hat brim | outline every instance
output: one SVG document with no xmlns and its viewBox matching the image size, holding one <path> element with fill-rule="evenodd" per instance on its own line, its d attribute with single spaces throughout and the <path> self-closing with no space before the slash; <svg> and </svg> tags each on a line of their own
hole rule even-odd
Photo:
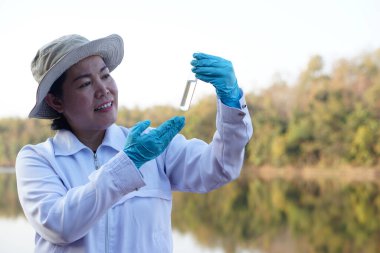
<svg viewBox="0 0 380 253">
<path fill-rule="evenodd" d="M 103 38 L 91 41 L 71 51 L 65 55 L 55 64 L 48 71 L 39 84 L 36 97 L 36 104 L 29 114 L 29 118 L 53 119 L 59 117 L 59 114 L 45 102 L 45 98 L 54 82 L 67 70 L 72 66 L 82 60 L 90 56 L 97 55 L 101 56 L 109 70 L 111 73 L 121 62 L 124 55 L 124 46 L 122 38 L 118 35 L 114 34 Z"/>
</svg>

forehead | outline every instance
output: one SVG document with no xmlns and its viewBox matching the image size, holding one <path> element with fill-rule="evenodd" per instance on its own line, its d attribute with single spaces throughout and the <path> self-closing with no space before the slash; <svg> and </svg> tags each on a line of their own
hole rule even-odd
<svg viewBox="0 0 380 253">
<path fill-rule="evenodd" d="M 72 66 L 67 70 L 67 74 L 69 75 L 71 74 L 75 74 L 83 72 L 88 72 L 97 71 L 97 72 L 105 66 L 105 64 L 103 60 L 100 56 L 94 55 L 96 56 L 90 56 L 80 61 Z"/>
</svg>

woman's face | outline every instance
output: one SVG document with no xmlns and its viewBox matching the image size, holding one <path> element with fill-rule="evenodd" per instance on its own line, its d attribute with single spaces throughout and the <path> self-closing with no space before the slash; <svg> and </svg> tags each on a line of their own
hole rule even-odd
<svg viewBox="0 0 380 253">
<path fill-rule="evenodd" d="M 116 121 L 117 116 L 118 98 L 118 92 L 116 84 L 110 74 L 108 69 L 103 60 L 100 56 L 90 56 L 76 64 L 66 71 L 66 77 L 62 87 L 63 94 L 62 97 L 62 107 L 61 112 L 66 118 L 72 130 L 78 134 L 90 131 L 95 131 L 104 130 Z"/>
</svg>

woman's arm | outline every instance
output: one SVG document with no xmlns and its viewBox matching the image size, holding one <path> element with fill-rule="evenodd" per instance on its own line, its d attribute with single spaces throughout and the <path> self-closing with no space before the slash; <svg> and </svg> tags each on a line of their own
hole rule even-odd
<svg viewBox="0 0 380 253">
<path fill-rule="evenodd" d="M 173 190 L 196 192 L 207 192 L 223 185 L 238 177 L 240 173 L 244 160 L 244 153 L 245 147 L 252 135 L 253 129 L 251 119 L 243 97 L 240 99 L 241 109 L 231 108 L 218 101 L 217 118 L 216 124 L 217 130 L 214 135 L 212 141 L 209 145 L 203 141 L 196 139 L 186 140 L 182 135 L 178 135 L 172 142 L 166 152 L 164 157 L 166 172 L 170 180 Z"/>
</svg>

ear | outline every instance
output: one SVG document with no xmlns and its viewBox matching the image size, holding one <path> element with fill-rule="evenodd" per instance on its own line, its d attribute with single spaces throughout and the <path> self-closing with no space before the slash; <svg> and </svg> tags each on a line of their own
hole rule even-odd
<svg viewBox="0 0 380 253">
<path fill-rule="evenodd" d="M 51 107 L 59 113 L 62 113 L 63 111 L 63 104 L 62 99 L 59 98 L 50 93 L 49 92 L 45 98 L 45 102 Z"/>
</svg>

